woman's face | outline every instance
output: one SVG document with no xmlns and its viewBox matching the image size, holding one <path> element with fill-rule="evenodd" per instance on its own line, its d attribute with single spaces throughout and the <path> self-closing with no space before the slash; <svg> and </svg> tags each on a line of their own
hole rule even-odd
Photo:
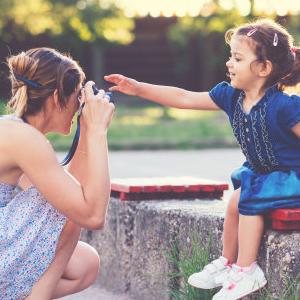
<svg viewBox="0 0 300 300">
<path fill-rule="evenodd" d="M 71 127 L 73 123 L 74 117 L 79 108 L 80 102 L 79 104 L 78 96 L 80 92 L 81 86 L 81 84 L 70 96 L 67 102 L 65 107 L 62 107 L 61 112 L 62 118 L 61 123 L 62 125 L 60 134 L 67 135 L 69 135 L 71 131 Z"/>
</svg>

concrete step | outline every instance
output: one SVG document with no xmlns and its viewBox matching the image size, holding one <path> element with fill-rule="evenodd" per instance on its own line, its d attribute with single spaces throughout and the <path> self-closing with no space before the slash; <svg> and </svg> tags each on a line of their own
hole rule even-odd
<svg viewBox="0 0 300 300">
<path fill-rule="evenodd" d="M 135 300 L 130 297 L 130 296 L 122 294 L 117 294 L 109 292 L 94 285 L 89 288 L 79 293 L 61 298 L 59 299 L 64 300 Z"/>
</svg>

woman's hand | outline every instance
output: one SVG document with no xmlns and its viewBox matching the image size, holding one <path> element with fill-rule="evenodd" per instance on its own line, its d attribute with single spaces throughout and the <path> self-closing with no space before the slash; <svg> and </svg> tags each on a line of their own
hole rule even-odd
<svg viewBox="0 0 300 300">
<path fill-rule="evenodd" d="M 104 90 L 99 90 L 98 94 L 94 95 L 92 88 L 95 82 L 90 81 L 85 84 L 85 88 L 82 92 L 82 96 L 81 101 L 86 102 L 82 112 L 83 121 L 87 130 L 91 129 L 99 131 L 106 133 L 111 121 L 114 110 L 115 107 L 113 103 L 109 102 L 110 98 L 106 95 Z"/>
<path fill-rule="evenodd" d="M 111 91 L 118 91 L 122 92 L 126 94 L 133 95 L 138 95 L 139 83 L 139 82 L 135 80 L 124 76 L 119 74 L 111 74 L 113 75 L 104 76 L 104 78 L 105 80 L 113 83 L 117 85 L 110 88 L 108 89 Z"/>
</svg>

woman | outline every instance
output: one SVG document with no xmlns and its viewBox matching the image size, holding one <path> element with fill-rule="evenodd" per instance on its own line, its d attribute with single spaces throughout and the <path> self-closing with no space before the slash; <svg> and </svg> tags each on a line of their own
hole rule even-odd
<svg viewBox="0 0 300 300">
<path fill-rule="evenodd" d="M 92 89 L 94 82 L 89 82 L 81 89 L 85 76 L 78 64 L 69 57 L 48 48 L 36 48 L 8 58 L 8 64 L 12 86 L 12 97 L 8 105 L 13 109 L 14 114 L 0 118 L 0 211 L 0 299 L 53 299 L 81 291 L 93 283 L 98 273 L 99 265 L 99 257 L 95 250 L 86 244 L 78 241 L 81 227 L 89 229 L 102 229 L 105 222 L 110 193 L 110 183 L 106 135 L 114 110 L 114 106 L 102 90 L 95 96 Z M 79 100 L 85 102 L 81 120 L 81 135 L 77 149 L 67 171 L 61 167 L 50 144 L 44 136 L 48 131 L 65 135 L 69 134 L 73 118 L 79 107 Z M 24 190 L 12 199 L 11 193 L 18 183 Z"/>
</svg>

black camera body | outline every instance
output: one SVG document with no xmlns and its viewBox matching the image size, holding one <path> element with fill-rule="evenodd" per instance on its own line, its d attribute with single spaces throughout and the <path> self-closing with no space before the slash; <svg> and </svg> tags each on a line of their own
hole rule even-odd
<svg viewBox="0 0 300 300">
<path fill-rule="evenodd" d="M 95 96 L 96 95 L 99 93 L 99 89 L 94 85 L 92 88 Z M 112 94 L 113 93 L 109 92 L 104 93 L 108 96 L 109 96 L 110 99 L 109 102 L 113 102 Z"/>
<path fill-rule="evenodd" d="M 71 148 L 69 152 L 65 158 L 61 163 L 62 166 L 64 166 L 68 164 L 70 162 L 74 155 L 75 154 L 79 139 L 80 135 L 80 119 L 82 112 L 83 106 L 84 108 L 85 103 L 81 103 L 81 104 L 78 111 L 77 118 L 77 127 L 76 131 Z M 96 95 L 100 92 L 96 86 L 93 86 L 92 88 L 95 96 Z M 106 95 L 111 99 L 108 101 L 113 103 L 113 99 L 112 94 L 111 92 L 107 92 Z M 79 93 L 78 100 L 80 100 L 80 91 Z"/>
</svg>

